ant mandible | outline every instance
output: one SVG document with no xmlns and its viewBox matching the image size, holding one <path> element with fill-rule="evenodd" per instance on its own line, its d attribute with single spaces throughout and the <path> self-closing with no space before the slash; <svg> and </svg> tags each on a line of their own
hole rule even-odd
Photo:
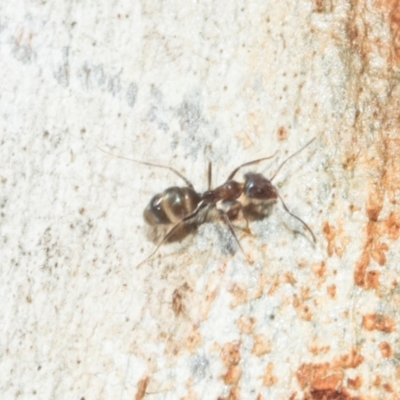
<svg viewBox="0 0 400 400">
<path fill-rule="evenodd" d="M 151 259 L 165 242 L 174 235 L 181 226 L 192 221 L 202 212 L 207 212 L 214 208 L 225 222 L 239 247 L 244 252 L 236 235 L 231 222 L 241 211 L 246 221 L 248 231 L 248 220 L 244 212 L 245 205 L 238 198 L 243 196 L 246 202 L 246 207 L 261 206 L 274 202 L 279 199 L 285 211 L 300 222 L 311 235 L 314 243 L 316 239 L 312 230 L 304 221 L 289 210 L 272 181 L 287 161 L 294 157 L 311 144 L 316 138 L 312 138 L 307 144 L 283 161 L 270 179 L 265 178 L 262 174 L 250 172 L 244 174 L 244 184 L 232 179 L 241 168 L 259 163 L 272 158 L 274 155 L 247 162 L 234 169 L 223 184 L 211 190 L 212 168 L 209 162 L 208 175 L 208 190 L 202 193 L 196 191 L 192 183 L 176 169 L 163 165 L 140 161 L 120 156 L 116 157 L 150 166 L 168 169 L 174 173 L 184 181 L 186 186 L 182 187 L 174 186 L 168 188 L 162 192 L 153 196 L 143 213 L 145 221 L 151 226 L 164 225 L 173 225 L 171 229 L 167 232 L 151 254 L 137 266 L 139 266 Z M 113 155 L 101 149 L 100 150 L 108 154 Z"/>
</svg>

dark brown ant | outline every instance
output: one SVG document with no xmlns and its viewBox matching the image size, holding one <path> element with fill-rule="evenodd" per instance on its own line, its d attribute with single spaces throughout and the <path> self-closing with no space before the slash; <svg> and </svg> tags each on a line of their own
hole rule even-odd
<svg viewBox="0 0 400 400">
<path fill-rule="evenodd" d="M 208 172 L 208 190 L 202 193 L 196 191 L 190 181 L 179 172 L 172 167 L 135 160 L 119 156 L 115 157 L 140 163 L 145 165 L 168 169 L 174 173 L 184 181 L 187 186 L 181 187 L 173 186 L 154 196 L 144 211 L 144 219 L 150 226 L 167 225 L 173 225 L 171 229 L 166 233 L 155 249 L 138 267 L 153 257 L 164 242 L 171 238 L 177 231 L 181 227 L 185 224 L 192 222 L 203 212 L 207 213 L 211 210 L 216 210 L 228 227 L 240 249 L 244 252 L 234 231 L 231 220 L 236 218 L 241 211 L 246 221 L 248 232 L 248 215 L 254 212 L 258 213 L 261 208 L 275 201 L 279 198 L 285 211 L 298 220 L 311 235 L 314 243 L 316 239 L 312 230 L 302 219 L 290 212 L 272 181 L 286 162 L 298 154 L 313 142 L 315 137 L 299 150 L 283 161 L 270 179 L 265 178 L 262 174 L 250 172 L 244 175 L 244 183 L 237 182 L 233 179 L 235 175 L 241 168 L 259 163 L 264 160 L 271 159 L 274 155 L 244 163 L 231 172 L 226 181 L 215 189 L 211 189 L 212 171 L 210 162 Z"/>
</svg>

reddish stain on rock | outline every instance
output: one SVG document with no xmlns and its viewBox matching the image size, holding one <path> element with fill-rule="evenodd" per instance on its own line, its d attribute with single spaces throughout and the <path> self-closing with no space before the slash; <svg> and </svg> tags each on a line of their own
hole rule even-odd
<svg viewBox="0 0 400 400">
<path fill-rule="evenodd" d="M 135 400 L 141 400 L 144 398 L 146 390 L 148 383 L 149 379 L 146 375 L 146 377 L 144 377 L 138 382 L 137 387 L 138 388 L 135 396 Z"/>
<path fill-rule="evenodd" d="M 333 254 L 334 246 L 335 234 L 335 230 L 328 222 L 324 222 L 323 224 L 322 231 L 327 241 L 327 253 L 330 258 Z"/>
<path fill-rule="evenodd" d="M 362 383 L 362 378 L 359 376 L 354 377 L 356 378 L 349 378 L 347 381 L 348 387 L 354 390 L 355 389 L 359 389 L 361 387 Z"/>
<path fill-rule="evenodd" d="M 327 362 L 325 363 L 314 364 L 310 363 L 302 364 L 297 371 L 296 374 L 297 379 L 300 385 L 304 389 L 309 388 L 311 392 L 316 391 L 336 390 L 337 388 L 341 386 L 344 375 L 344 373 L 342 370 L 331 367 L 330 363 Z"/>
<path fill-rule="evenodd" d="M 237 387 L 232 387 L 230 391 L 229 392 L 226 397 L 218 397 L 217 400 L 238 400 L 240 399 L 239 394 L 239 388 Z"/>
<path fill-rule="evenodd" d="M 368 331 L 377 330 L 387 333 L 393 332 L 395 328 L 395 325 L 393 320 L 390 316 L 386 316 L 382 314 L 378 314 L 367 314 L 363 316 L 362 322 L 362 326 Z"/>
<path fill-rule="evenodd" d="M 386 233 L 391 240 L 398 240 L 400 236 L 400 212 L 396 212 L 392 211 L 389 215 L 387 219 L 384 220 L 385 229 Z"/>
<path fill-rule="evenodd" d="M 222 380 L 223 378 L 225 384 L 232 385 L 236 385 L 241 377 L 241 369 L 239 365 L 240 357 L 240 342 L 233 342 L 231 343 L 227 343 L 222 347 L 220 355 L 221 360 L 227 368 L 226 374 L 222 375 Z"/>
<path fill-rule="evenodd" d="M 351 368 L 355 368 L 359 366 L 364 360 L 364 357 L 354 348 L 352 348 L 349 353 L 344 354 L 336 356 L 333 361 L 332 364 L 335 368 L 342 368 L 346 369 Z"/>
<path fill-rule="evenodd" d="M 386 263 L 386 253 L 389 249 L 389 246 L 384 242 L 378 239 L 385 233 L 382 230 L 384 223 L 369 222 L 366 227 L 365 232 L 364 248 L 362 253 L 355 265 L 354 272 L 354 281 L 359 286 L 368 289 L 372 288 L 377 289 L 379 284 L 379 271 L 369 271 L 367 274 L 367 269 L 372 259 L 376 261 L 380 266 L 384 266 Z"/>
<path fill-rule="evenodd" d="M 389 63 L 399 66 L 400 64 L 400 3 L 396 0 L 378 0 L 377 3 L 380 8 L 385 11 L 386 17 L 386 23 L 388 24 L 390 33 L 390 40 L 389 44 L 390 56 Z"/>
<path fill-rule="evenodd" d="M 365 278 L 365 284 L 366 288 L 371 289 L 377 289 L 379 285 L 379 280 L 380 272 L 376 270 L 372 270 L 367 272 Z"/>
<path fill-rule="evenodd" d="M 392 350 L 390 344 L 386 341 L 384 341 L 379 343 L 378 347 L 381 353 L 382 357 L 387 358 L 391 357 L 392 355 Z"/>
<path fill-rule="evenodd" d="M 287 130 L 284 126 L 280 126 L 277 131 L 277 138 L 279 141 L 283 141 L 287 139 L 288 134 Z"/>
<path fill-rule="evenodd" d="M 363 362 L 364 358 L 354 347 L 349 353 L 337 356 L 331 363 L 327 362 L 323 363 L 304 363 L 297 369 L 296 376 L 301 388 L 305 390 L 304 399 L 357 399 L 350 395 L 344 386 L 344 370 L 347 369 L 355 368 Z"/>
</svg>

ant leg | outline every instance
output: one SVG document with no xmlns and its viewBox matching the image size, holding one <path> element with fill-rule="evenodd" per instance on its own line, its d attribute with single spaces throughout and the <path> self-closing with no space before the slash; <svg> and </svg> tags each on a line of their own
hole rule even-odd
<svg viewBox="0 0 400 400">
<path fill-rule="evenodd" d="M 282 205 L 286 212 L 288 212 L 291 216 L 295 218 L 300 222 L 301 222 L 305 229 L 309 231 L 309 232 L 312 236 L 314 244 L 316 243 L 316 238 L 313 232 L 309 226 L 301 219 L 290 211 L 284 202 L 282 198 L 278 192 L 278 196 L 282 204 Z"/>
<path fill-rule="evenodd" d="M 121 156 L 116 155 L 106 151 L 98 146 L 97 147 L 98 149 L 103 152 L 111 156 L 122 159 L 135 162 L 141 164 L 149 166 L 167 169 L 174 173 L 184 181 L 188 187 L 194 189 L 193 185 L 185 176 L 175 169 L 169 166 L 147 162 L 137 160 Z"/>
<path fill-rule="evenodd" d="M 249 226 L 249 221 L 244 211 L 244 209 L 242 203 L 238 201 L 229 201 L 227 202 L 222 202 L 222 205 L 227 205 L 227 207 L 224 211 L 229 219 L 235 219 L 239 214 L 241 211 L 241 214 L 246 223 L 246 227 L 245 229 L 239 228 L 243 230 L 248 234 L 254 236 Z"/>
<path fill-rule="evenodd" d="M 226 201 L 222 201 L 219 205 L 219 209 L 217 206 L 217 210 L 221 213 L 225 214 L 229 220 L 230 221 L 237 218 L 240 212 L 245 222 L 246 220 L 246 228 L 237 228 L 244 231 L 252 236 L 254 236 L 249 226 L 249 221 L 244 211 L 244 208 L 241 202 L 236 200 L 232 201 L 233 200 L 230 200 Z"/>
<path fill-rule="evenodd" d="M 256 164 L 262 161 L 273 158 L 275 156 L 276 152 L 273 155 L 255 160 L 248 162 L 245 163 L 236 168 L 229 176 L 227 180 L 227 181 L 231 180 L 238 171 L 240 169 L 243 167 L 251 165 Z"/>
<path fill-rule="evenodd" d="M 236 242 L 241 251 L 245 256 L 247 258 L 246 254 L 243 249 L 238 238 L 237 237 L 232 224 L 230 220 L 225 212 L 221 210 L 217 210 L 224 220 L 224 221 L 228 227 Z"/>
<path fill-rule="evenodd" d="M 193 218 L 197 216 L 199 212 L 203 207 L 203 202 L 200 202 L 196 208 L 192 213 L 185 217 L 180 221 L 175 224 L 164 236 L 155 249 L 148 257 L 137 265 L 136 268 L 138 268 L 143 264 L 148 261 L 156 254 L 159 249 L 177 230 L 180 227 L 186 222 Z"/>
<path fill-rule="evenodd" d="M 211 190 L 212 182 L 212 164 L 213 163 L 209 162 L 208 167 L 208 190 Z"/>
<path fill-rule="evenodd" d="M 243 212 L 242 210 L 243 219 L 244 218 L 246 223 L 246 227 L 245 231 L 250 235 L 254 237 L 255 236 L 251 230 L 249 226 L 249 221 L 248 219 Z"/>
</svg>

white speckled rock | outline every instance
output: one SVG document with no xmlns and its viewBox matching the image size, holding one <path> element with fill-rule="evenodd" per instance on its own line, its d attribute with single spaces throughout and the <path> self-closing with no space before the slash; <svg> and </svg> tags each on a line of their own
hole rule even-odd
<svg viewBox="0 0 400 400">
<path fill-rule="evenodd" d="M 0 399 L 188 399 L 399 399 L 400 369 L 398 365 L 400 192 L 399 82 L 399 7 L 395 1 L 347 2 L 342 0 L 193 2 L 183 1 L 17 1 L 0 4 L 0 299 L 4 309 L 0 316 Z M 206 166 L 212 160 L 214 186 L 223 182 L 236 165 L 278 152 L 274 159 L 249 169 L 271 176 L 280 162 L 315 136 L 317 141 L 283 167 L 274 182 L 290 210 L 306 221 L 318 238 L 315 247 L 301 225 L 276 204 L 268 217 L 249 223 L 254 236 L 247 235 L 243 221 L 233 221 L 245 254 L 241 253 L 222 221 L 206 222 L 181 240 L 164 245 L 152 260 L 135 268 L 157 246 L 141 215 L 152 195 L 181 182 L 170 172 L 133 163 L 103 153 L 99 147 L 113 154 L 173 166 L 190 179 L 198 191 L 206 190 Z"/>
</svg>

